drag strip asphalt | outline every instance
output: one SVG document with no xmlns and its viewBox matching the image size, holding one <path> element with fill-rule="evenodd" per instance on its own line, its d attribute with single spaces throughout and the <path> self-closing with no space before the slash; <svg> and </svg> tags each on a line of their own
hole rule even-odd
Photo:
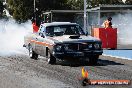
<svg viewBox="0 0 132 88">
<path fill-rule="evenodd" d="M 0 88 L 83 88 L 83 87 L 79 81 L 78 79 L 81 77 L 81 70 L 83 66 L 88 72 L 89 74 L 89 79 L 93 80 L 108 79 L 113 79 L 118 80 L 116 79 L 131 80 L 132 78 L 132 60 L 129 60 L 105 56 L 100 56 L 97 66 L 85 65 L 75 62 L 62 61 L 58 61 L 56 65 L 51 65 L 47 63 L 47 59 L 43 57 L 39 57 L 39 60 L 34 60 L 29 58 L 28 55 L 24 55 L 18 54 L 19 55 L 4 56 L 0 56 L 0 77 L 1 75 L 0 84 Z M 131 83 L 130 85 L 87 85 L 86 88 L 132 88 L 132 87 Z"/>
</svg>

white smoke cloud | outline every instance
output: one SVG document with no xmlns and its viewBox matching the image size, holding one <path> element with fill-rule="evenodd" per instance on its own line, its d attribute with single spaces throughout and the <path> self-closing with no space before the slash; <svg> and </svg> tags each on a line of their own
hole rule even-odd
<svg viewBox="0 0 132 88">
<path fill-rule="evenodd" d="M 25 48 L 23 47 L 24 41 L 24 36 L 33 30 L 32 29 L 31 21 L 29 21 L 25 23 L 20 24 L 16 23 L 13 19 L 8 19 L 10 20 L 0 20 L 0 55 L 10 55 L 19 53 L 23 53 L 25 52 Z"/>
<path fill-rule="evenodd" d="M 125 0 L 121 0 L 125 3 L 127 1 Z"/>
<path fill-rule="evenodd" d="M 132 14 L 119 14 L 117 15 L 112 17 L 112 23 L 114 28 L 115 26 L 118 30 L 118 42 L 121 44 L 126 44 L 124 45 L 131 44 L 132 44 Z"/>
</svg>

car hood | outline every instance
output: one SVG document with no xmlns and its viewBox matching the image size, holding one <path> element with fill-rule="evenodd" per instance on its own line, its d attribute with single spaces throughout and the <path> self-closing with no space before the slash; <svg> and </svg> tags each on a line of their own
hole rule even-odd
<svg viewBox="0 0 132 88">
<path fill-rule="evenodd" d="M 84 36 L 86 35 L 80 36 L 78 36 L 74 35 L 76 36 L 72 35 L 65 35 L 61 36 L 51 37 L 48 37 L 56 43 L 64 43 L 71 42 L 69 43 L 75 42 L 73 43 L 78 42 L 92 42 L 99 41 L 101 40 L 91 36 Z"/>
</svg>

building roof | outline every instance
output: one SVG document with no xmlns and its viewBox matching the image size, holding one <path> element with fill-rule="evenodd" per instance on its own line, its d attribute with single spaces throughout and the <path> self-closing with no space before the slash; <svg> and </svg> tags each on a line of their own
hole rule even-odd
<svg viewBox="0 0 132 88">
<path fill-rule="evenodd" d="M 64 22 L 54 22 L 50 23 L 45 23 L 40 25 L 44 25 L 45 27 L 50 26 L 63 25 L 78 25 L 76 23 Z"/>
<path fill-rule="evenodd" d="M 49 11 L 43 13 L 43 14 L 56 13 L 83 13 L 85 11 L 81 10 L 51 10 Z"/>
</svg>

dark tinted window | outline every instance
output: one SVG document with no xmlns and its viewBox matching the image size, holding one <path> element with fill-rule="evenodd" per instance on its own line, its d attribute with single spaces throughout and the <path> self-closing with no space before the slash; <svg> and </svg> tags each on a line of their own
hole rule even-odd
<svg viewBox="0 0 132 88">
<path fill-rule="evenodd" d="M 49 36 L 55 36 L 68 35 L 84 35 L 84 33 L 81 27 L 77 25 L 59 25 L 57 26 L 52 26 L 46 27 L 46 35 Z"/>
</svg>

